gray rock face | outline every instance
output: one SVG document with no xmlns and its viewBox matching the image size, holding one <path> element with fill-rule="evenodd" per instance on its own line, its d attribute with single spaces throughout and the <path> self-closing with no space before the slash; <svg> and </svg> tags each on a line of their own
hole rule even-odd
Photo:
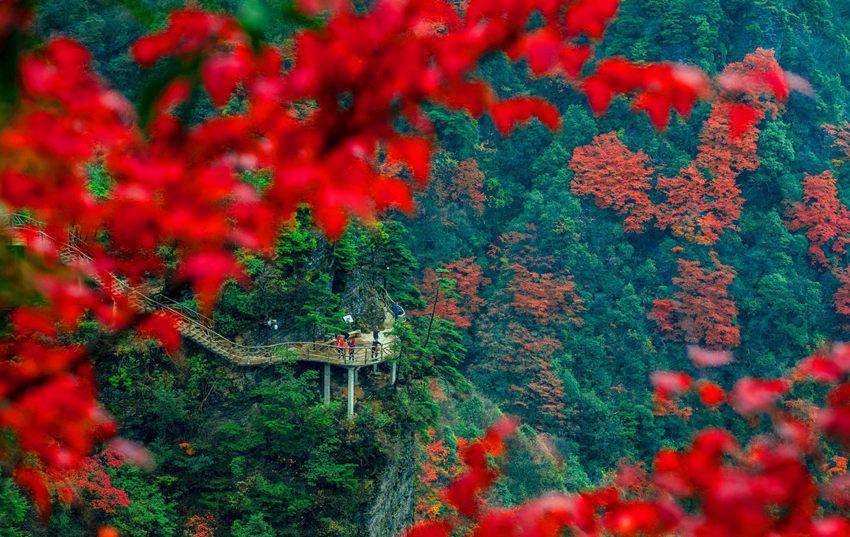
<svg viewBox="0 0 850 537">
<path fill-rule="evenodd" d="M 414 485 L 416 477 L 415 444 L 412 436 L 400 442 L 398 451 L 387 467 L 378 485 L 376 494 L 368 515 L 366 536 L 371 537 L 396 537 L 412 523 L 414 510 Z"/>
</svg>

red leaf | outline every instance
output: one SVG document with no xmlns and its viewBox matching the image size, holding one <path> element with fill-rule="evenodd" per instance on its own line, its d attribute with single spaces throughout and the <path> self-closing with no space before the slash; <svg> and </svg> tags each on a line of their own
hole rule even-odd
<svg viewBox="0 0 850 537">
<path fill-rule="evenodd" d="M 22 467 L 15 470 L 12 475 L 15 483 L 27 492 L 33 500 L 39 514 L 42 518 L 46 518 L 50 515 L 51 509 L 51 500 L 50 493 L 43 474 L 34 469 L 26 467 Z"/>
<path fill-rule="evenodd" d="M 596 116 L 602 115 L 608 108 L 614 96 L 614 92 L 609 87 L 600 77 L 593 75 L 585 79 L 582 85 L 582 89 L 587 97 L 589 105 Z"/>
<path fill-rule="evenodd" d="M 343 235 L 348 223 L 348 214 L 342 207 L 322 204 L 313 207 L 313 215 L 317 224 L 325 233 L 331 241 L 336 241 Z"/>
<path fill-rule="evenodd" d="M 172 40 L 163 34 L 155 34 L 140 38 L 131 46 L 131 53 L 136 62 L 145 67 L 150 67 L 169 52 L 172 46 Z"/>
<path fill-rule="evenodd" d="M 697 367 L 715 367 L 729 364 L 733 361 L 733 357 L 731 353 L 727 351 L 714 351 L 691 345 L 687 349 L 689 357 Z"/>
<path fill-rule="evenodd" d="M 710 408 L 714 408 L 720 405 L 725 399 L 725 392 L 721 387 L 714 383 L 706 381 L 699 382 L 698 392 L 700 400 L 706 406 Z"/>
<path fill-rule="evenodd" d="M 479 484 L 480 479 L 475 473 L 469 472 L 458 478 L 445 489 L 443 493 L 445 500 L 461 514 L 468 517 L 474 517 L 478 512 L 480 505 L 480 500 L 477 496 L 483 487 Z"/>
<path fill-rule="evenodd" d="M 518 97 L 498 102 L 491 107 L 490 112 L 496 127 L 503 136 L 510 133 L 518 123 L 523 123 L 533 118 L 537 118 L 545 125 L 554 131 L 560 128 L 560 116 L 557 108 L 546 100 L 536 97 Z"/>
<path fill-rule="evenodd" d="M 584 34 L 593 39 L 601 39 L 609 22 L 616 14 L 619 7 L 619 0 L 579 0 L 568 7 L 566 15 L 566 23 L 567 31 L 572 35 Z"/>
<path fill-rule="evenodd" d="M 40 334 L 51 338 L 55 337 L 57 332 L 55 324 L 43 311 L 32 308 L 22 307 L 17 309 L 12 313 L 11 320 L 16 335 L 28 337 L 36 334 Z"/>
<path fill-rule="evenodd" d="M 847 519 L 836 516 L 826 517 L 815 521 L 813 526 L 813 537 L 842 537 L 850 535 L 850 523 Z"/>
<path fill-rule="evenodd" d="M 443 90 L 434 96 L 434 100 L 453 110 L 465 110 L 474 118 L 478 118 L 491 106 L 495 99 L 492 89 L 487 84 L 477 81 L 471 82 L 461 82 L 454 84 Z"/>
<path fill-rule="evenodd" d="M 692 383 L 692 378 L 688 375 L 681 372 L 658 371 L 651 374 L 651 382 L 656 390 L 667 396 L 674 394 L 679 394 L 690 390 Z"/>
<path fill-rule="evenodd" d="M 572 78 L 576 78 L 580 75 L 583 68 L 590 57 L 592 51 L 589 46 L 582 46 L 569 44 L 565 44 L 561 48 L 559 56 L 561 66 L 566 74 Z"/>
<path fill-rule="evenodd" d="M 156 339 L 169 354 L 175 354 L 180 351 L 181 341 L 181 337 L 177 325 L 178 321 L 176 317 L 165 312 L 150 315 L 144 322 L 140 324 L 137 330 L 141 336 Z"/>
<path fill-rule="evenodd" d="M 735 103 L 729 106 L 729 132 L 732 139 L 738 139 L 753 128 L 760 118 L 760 112 L 755 108 L 745 104 Z"/>
<path fill-rule="evenodd" d="M 432 149 L 430 141 L 426 137 L 410 136 L 396 136 L 387 141 L 387 160 L 392 163 L 401 163 L 406 164 L 419 184 L 423 184 L 427 182 L 430 171 L 430 162 Z"/>
<path fill-rule="evenodd" d="M 188 257 L 180 267 L 178 272 L 179 276 L 187 279 L 191 282 L 196 294 L 201 309 L 207 312 L 211 309 L 219 294 L 221 287 L 226 280 L 231 278 L 242 279 L 244 275 L 243 271 L 232 255 L 222 252 L 211 251 L 194 254 Z"/>
<path fill-rule="evenodd" d="M 373 188 L 374 192 L 373 197 L 375 201 L 375 208 L 379 211 L 384 211 L 392 207 L 394 207 L 406 213 L 410 213 L 413 209 L 413 199 L 411 195 L 411 190 L 407 183 L 398 179 L 392 178 L 387 178 L 375 183 Z"/>
<path fill-rule="evenodd" d="M 797 365 L 796 372 L 802 375 L 824 383 L 834 383 L 840 380 L 845 372 L 841 368 L 833 359 L 820 355 L 815 355 L 805 359 Z"/>
<path fill-rule="evenodd" d="M 233 53 L 229 54 L 219 54 L 211 57 L 204 62 L 201 72 L 202 81 L 214 104 L 220 107 L 227 104 L 239 83 L 241 83 L 248 74 L 250 68 L 244 55 Z"/>
<path fill-rule="evenodd" d="M 529 67 L 533 73 L 540 75 L 544 74 L 552 70 L 557 64 L 561 47 L 561 40 L 557 33 L 550 29 L 544 27 L 533 32 L 525 36 L 517 45 L 516 56 L 525 58 L 528 62 Z"/>
<path fill-rule="evenodd" d="M 406 537 L 451 537 L 453 526 L 446 521 L 438 520 L 426 521 L 420 522 L 412 527 L 408 528 L 403 535 Z"/>
<path fill-rule="evenodd" d="M 518 427 L 518 421 L 516 418 L 504 417 L 488 428 L 484 437 L 481 442 L 487 453 L 493 456 L 501 456 L 504 452 L 504 443 L 506 439 L 514 435 Z"/>
<path fill-rule="evenodd" d="M 790 384 L 784 379 L 776 379 L 766 380 L 750 378 L 745 378 L 738 381 L 730 395 L 730 404 L 740 415 L 749 416 L 769 411 L 774 408 L 776 400 L 787 392 Z"/>
</svg>

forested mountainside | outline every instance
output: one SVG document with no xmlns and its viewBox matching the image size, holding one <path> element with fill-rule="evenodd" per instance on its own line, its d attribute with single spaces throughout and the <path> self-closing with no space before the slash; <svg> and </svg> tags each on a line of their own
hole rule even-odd
<svg viewBox="0 0 850 537">
<path fill-rule="evenodd" d="M 816 97 L 793 97 L 786 108 L 758 123 L 758 138 L 730 146 L 711 139 L 713 117 L 710 105 L 699 108 L 691 122 L 675 123 L 666 133 L 656 133 L 646 118 L 631 115 L 624 103 L 602 120 L 595 119 L 582 99 L 555 83 L 533 81 L 498 57 L 482 68 L 505 94 L 543 91 L 565 111 L 564 129 L 553 135 L 538 124 L 502 139 L 488 121 L 474 122 L 461 115 L 437 114 L 442 151 L 435 161 L 435 181 L 421 197 L 419 215 L 406 224 L 418 230 L 411 248 L 423 267 L 445 268 L 459 298 L 445 300 L 438 309 L 461 326 L 468 351 L 464 364 L 466 377 L 501 406 L 552 437 L 559 450 L 573 459 L 567 470 L 581 480 L 599 481 L 620 459 L 645 460 L 661 446 L 688 438 L 696 428 L 724 423 L 723 413 L 690 415 L 690 408 L 656 409 L 647 382 L 654 370 L 687 368 L 686 343 L 734 350 L 735 361 L 717 381 L 748 375 L 776 375 L 827 341 L 846 339 L 846 307 L 842 307 L 839 277 L 809 256 L 810 241 L 787 211 L 803 198 L 804 177 L 831 170 L 841 198 L 848 178 L 842 152 L 821 125 L 844 122 L 848 106 L 846 5 L 839 2 L 662 2 L 626 1 L 605 42 L 610 51 L 651 60 L 662 58 L 690 62 L 716 74 L 760 48 L 771 50 L 781 65 L 811 81 Z M 700 196 L 700 186 L 679 170 L 712 163 L 705 155 L 736 160 L 741 169 L 733 179 L 741 194 L 712 193 L 714 203 L 698 210 L 719 220 L 739 209 L 740 216 L 713 238 L 705 221 L 684 229 L 663 221 L 688 216 L 680 197 Z M 613 191 L 643 181 L 646 201 L 661 213 L 640 223 L 638 196 Z M 683 317 L 659 318 L 660 310 L 684 303 L 693 310 Z M 434 295 L 428 272 L 421 287 L 427 300 Z"/>
<path fill-rule="evenodd" d="M 649 461 L 660 447 L 681 447 L 698 428 L 723 425 L 745 438 L 753 431 L 726 411 L 694 412 L 687 405 L 654 401 L 650 375 L 654 370 L 691 370 L 687 345 L 733 351 L 735 362 L 710 376 L 720 383 L 747 376 L 776 376 L 827 342 L 846 340 L 850 279 L 841 236 L 850 232 L 850 218 L 839 200 L 850 200 L 848 129 L 842 126 L 850 114 L 850 4 L 836 0 L 625 0 L 599 52 L 640 60 L 685 62 L 716 76 L 729 66 L 774 61 L 811 83 L 813 95 L 794 94 L 784 106 L 765 103 L 750 120 L 756 127 L 738 140 L 727 135 L 714 103 L 699 103 L 690 121 L 676 119 L 664 133 L 618 100 L 603 118 L 595 118 L 584 97 L 559 80 L 532 78 L 525 67 L 493 55 L 479 69 L 503 97 L 538 93 L 559 106 L 564 126 L 553 134 L 536 120 L 503 138 L 490 119 L 431 109 L 439 144 L 429 185 L 418 194 L 415 215 L 391 213 L 379 224 L 352 223 L 339 241 L 330 242 L 313 229 L 306 209 L 280 238 L 273 259 L 243 255 L 250 284 L 228 283 L 213 316 L 215 329 L 238 343 L 326 340 L 348 327 L 342 316 L 352 314 L 359 329 L 372 330 L 388 301 L 400 303 L 408 313 L 396 326 L 401 342 L 398 385 L 390 385 L 386 369 L 361 371 L 356 419 L 345 421 L 343 372 L 336 372 L 331 405 L 322 405 L 320 367 L 295 363 L 241 369 L 187 340 L 179 360 L 131 337 L 96 349 L 95 362 L 104 402 L 121 425 L 121 435 L 149 447 L 157 465 L 149 470 L 122 465 L 107 452 L 93 459 L 84 480 L 84 506 L 58 509 L 45 525 L 8 478 L 0 483 L 0 536 L 84 536 L 100 525 L 114 526 L 125 536 L 385 536 L 400 530 L 396 509 L 408 523 L 445 510 L 435 491 L 458 473 L 457 439 L 476 437 L 503 412 L 521 417 L 522 433 L 491 503 L 513 504 L 548 490 L 578 490 L 608 480 L 620 461 Z M 184 2 L 64 0 L 41 4 L 36 26 L 43 37 L 59 32 L 79 39 L 93 51 L 99 71 L 134 99 L 140 72 L 126 53 L 129 44 L 149 29 L 162 26 L 169 10 Z M 163 290 L 173 301 L 195 308 L 188 287 Z M 193 1 L 208 9 L 237 10 L 252 2 Z M 110 180 L 92 169 L 92 189 L 108 196 Z M 85 342 L 102 340 L 94 322 L 77 336 Z M 288 35 L 284 17 L 267 24 Z M 835 214 L 809 215 L 812 204 Z"/>
</svg>

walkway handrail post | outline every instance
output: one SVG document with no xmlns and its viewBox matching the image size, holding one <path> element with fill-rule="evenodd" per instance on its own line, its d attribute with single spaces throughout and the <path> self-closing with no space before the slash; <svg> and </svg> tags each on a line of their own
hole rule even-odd
<svg viewBox="0 0 850 537">
<path fill-rule="evenodd" d="M 324 377 L 323 396 L 324 404 L 326 405 L 330 403 L 330 387 L 331 366 L 329 363 L 324 363 Z"/>
<path fill-rule="evenodd" d="M 354 400 L 355 378 L 355 367 L 348 367 L 347 370 L 348 389 L 347 390 L 347 416 L 348 420 L 352 420 L 354 416 Z"/>
</svg>

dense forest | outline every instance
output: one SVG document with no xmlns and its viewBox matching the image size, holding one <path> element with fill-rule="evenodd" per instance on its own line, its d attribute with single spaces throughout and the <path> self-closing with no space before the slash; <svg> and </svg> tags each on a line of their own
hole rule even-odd
<svg viewBox="0 0 850 537">
<path fill-rule="evenodd" d="M 123 536 L 396 536 L 411 524 L 451 510 L 438 491 L 463 471 L 457 450 L 505 414 L 519 418 L 504 476 L 487 498 L 491 505 L 514 505 L 550 490 L 574 492 L 609 483 L 623 462 L 649 464 L 660 449 L 686 447 L 697 430 L 722 426 L 746 440 L 765 428 L 739 419 L 731 407 L 709 409 L 658 396 L 656 371 L 678 370 L 701 376 L 702 402 L 713 408 L 712 391 L 743 377 L 782 377 L 798 360 L 834 341 L 846 340 L 850 312 L 850 4 L 836 0 L 623 0 L 596 53 L 644 62 L 672 61 L 697 67 L 713 78 L 778 67 L 799 77 L 812 89 L 792 93 L 785 103 L 756 93 L 747 107 L 721 101 L 698 102 L 690 118 L 674 118 L 665 131 L 616 98 L 602 117 L 563 79 L 534 76 L 532 59 L 513 62 L 504 54 L 491 54 L 476 69 L 502 99 L 533 94 L 552 102 L 562 116 L 557 131 L 534 118 L 504 137 L 498 121 L 436 106 L 423 109 L 436 129 L 430 181 L 416 190 L 413 212 L 391 209 L 378 220 L 357 219 L 328 239 L 325 216 L 303 206 L 275 238 L 272 256 L 244 250 L 236 253 L 245 277 L 227 282 L 214 307 L 207 311 L 216 332 L 241 345 L 331 340 L 342 331 L 371 333 L 398 304 L 405 313 L 396 319 L 398 381 L 391 382 L 389 363 L 359 370 L 354 419 L 347 419 L 345 370 L 333 368 L 330 404 L 322 402 L 323 368 L 315 363 L 284 360 L 251 368 L 232 363 L 188 337 L 179 353 L 167 352 L 157 342 L 105 333 L 99 323 L 87 318 L 70 337 L 91 351 L 101 401 L 119 425 L 120 437 L 145 447 L 151 457 L 142 465 L 129 464 L 125 455 L 105 446 L 71 477 L 81 501 L 57 504 L 44 518 L 9 475 L 0 480 L 0 536 L 85 536 L 109 527 Z M 185 2 L 164 0 L 105 2 L 99 0 L 42 1 L 35 10 L 35 33 L 41 39 L 65 34 L 92 50 L 95 70 L 133 101 L 145 103 L 145 79 L 167 76 L 167 65 L 145 72 L 127 51 L 143 35 L 165 27 L 169 12 Z M 289 2 L 198 0 L 193 6 L 250 18 L 256 11 L 271 40 L 284 41 L 306 23 L 293 14 Z M 167 285 L 160 295 L 184 311 L 206 312 L 189 285 Z M 114 196 L 114 181 L 104 166 L 87 168 L 88 187 L 94 196 Z M 718 352 L 735 358 L 722 368 L 707 371 L 693 366 L 693 352 Z M 202 98 L 189 112 L 197 119 L 236 111 Z M 832 444 L 821 456 L 847 471 L 841 447 Z M 270 177 L 247 173 L 247 181 L 261 190 Z M 164 254 L 166 273 L 178 272 L 173 251 Z"/>
</svg>

